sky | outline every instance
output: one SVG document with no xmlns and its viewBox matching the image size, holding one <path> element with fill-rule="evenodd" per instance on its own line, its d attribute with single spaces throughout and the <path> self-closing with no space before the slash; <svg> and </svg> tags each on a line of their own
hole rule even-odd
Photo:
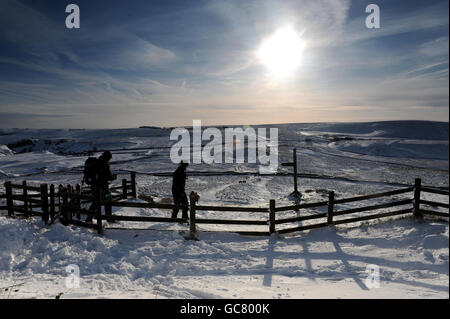
<svg viewBox="0 0 450 319">
<path fill-rule="evenodd" d="M 143 126 L 190 126 L 194 120 L 201 120 L 203 125 L 246 125 L 315 122 L 362 122 L 388 120 L 422 120 L 449 121 L 449 1 L 417 0 L 404 1 L 392 0 L 178 0 L 174 1 L 132 0 L 123 1 L 89 0 L 56 1 L 52 0 L 0 0 L 0 128 L 123 128 Z M 299 64 L 286 75 L 275 74 L 261 58 L 260 47 L 284 27 L 294 31 L 302 49 L 298 52 Z M 66 24 L 66 5 L 77 4 L 80 10 L 80 28 L 67 29 Z M 373 3 L 380 7 L 380 28 L 366 28 L 366 6 Z"/>
</svg>

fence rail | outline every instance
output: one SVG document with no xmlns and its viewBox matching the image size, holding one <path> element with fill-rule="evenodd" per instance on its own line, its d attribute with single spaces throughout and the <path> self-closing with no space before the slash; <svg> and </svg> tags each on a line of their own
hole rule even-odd
<svg viewBox="0 0 450 319">
<path fill-rule="evenodd" d="M 359 201 L 384 197 L 396 195 L 410 192 L 414 190 L 414 187 L 408 187 L 408 188 L 391 191 L 386 192 L 382 192 L 375 194 L 360 196 L 349 198 L 342 199 L 333 201 L 336 204 L 348 203 L 350 202 Z"/>
<path fill-rule="evenodd" d="M 425 200 L 420 200 L 420 203 L 423 204 L 430 206 L 440 207 L 445 208 L 449 208 L 450 206 L 449 204 L 437 202 Z"/>
<path fill-rule="evenodd" d="M 310 215 L 304 216 L 294 217 L 290 218 L 280 219 L 275 220 L 274 223 L 277 224 L 290 223 L 303 221 L 313 219 L 323 218 L 327 217 L 327 213 L 319 213 L 317 214 Z"/>
<path fill-rule="evenodd" d="M 447 217 L 448 219 L 449 215 L 448 213 L 447 213 L 435 211 L 425 210 L 424 209 L 420 209 L 420 211 L 422 214 L 429 215 L 437 216 L 442 217 Z"/>
<path fill-rule="evenodd" d="M 419 206 L 422 204 L 433 207 L 438 207 L 445 208 L 449 209 L 449 204 L 447 203 L 437 202 L 433 201 L 423 200 L 420 197 L 420 192 L 424 192 L 429 193 L 440 195 L 449 196 L 449 191 L 440 190 L 428 187 L 420 187 L 420 179 L 416 179 L 416 188 L 419 188 L 419 191 L 415 198 L 415 215 L 420 217 L 426 215 L 440 217 L 444 217 L 448 218 L 450 213 L 439 212 L 441 211 L 427 210 L 423 209 Z"/>
<path fill-rule="evenodd" d="M 410 204 L 414 203 L 412 199 L 408 199 L 404 200 L 386 203 L 374 205 L 362 207 L 350 209 L 337 211 L 333 213 L 333 216 L 339 216 L 344 215 L 361 212 L 370 211 L 376 210 L 384 208 L 388 208 L 398 206 Z"/>
<path fill-rule="evenodd" d="M 142 216 L 129 216 L 113 215 L 109 217 L 107 216 L 102 216 L 102 219 L 105 220 L 111 219 L 114 221 L 125 221 L 144 222 L 167 222 L 174 223 L 187 222 L 187 219 L 177 218 L 160 217 Z"/>
<path fill-rule="evenodd" d="M 422 186 L 421 191 L 431 193 L 443 195 L 445 195 L 449 196 L 449 191 L 442 190 L 430 188 L 428 187 L 423 187 Z"/>
<path fill-rule="evenodd" d="M 407 214 L 412 212 L 412 208 L 408 208 L 410 209 L 406 209 L 390 212 L 382 213 L 365 216 L 358 217 L 335 221 L 334 222 L 335 225 L 363 221 L 372 219 L 376 219 L 385 217 L 389 217 L 398 215 Z"/>
<path fill-rule="evenodd" d="M 200 210 L 224 211 L 231 212 L 253 212 L 268 213 L 269 209 L 268 208 L 254 207 L 233 207 L 227 206 L 229 207 L 219 206 L 202 206 L 200 205 L 195 207 L 197 208 L 195 209 Z"/>
<path fill-rule="evenodd" d="M 264 220 L 234 220 L 214 219 L 196 219 L 195 222 L 197 224 L 201 223 L 206 224 L 226 224 L 245 225 L 268 225 L 268 221 Z"/>
<path fill-rule="evenodd" d="M 130 180 L 123 179 L 121 185 L 111 187 L 112 197 L 106 198 L 103 194 L 99 194 L 97 198 L 77 185 L 58 186 L 42 184 L 38 187 L 27 185 L 26 180 L 21 184 L 5 183 L 5 194 L 0 194 L 0 198 L 6 199 L 7 206 L 0 206 L 0 210 L 7 210 L 9 216 L 13 216 L 17 212 L 26 217 L 39 216 L 47 223 L 49 219 L 52 223 L 58 218 L 65 225 L 71 224 L 96 229 L 100 234 L 105 230 L 102 221 L 114 221 L 180 223 L 189 223 L 190 232 L 194 234 L 197 230 L 197 224 L 268 226 L 268 231 L 236 231 L 241 234 L 252 235 L 269 235 L 274 233 L 283 234 L 323 227 L 359 222 L 374 219 L 410 214 L 416 217 L 432 216 L 448 218 L 449 212 L 435 211 L 421 208 L 421 205 L 449 209 L 449 204 L 445 203 L 421 199 L 421 193 L 429 193 L 449 196 L 449 192 L 428 187 L 421 187 L 421 179 L 416 179 L 414 186 L 400 189 L 355 197 L 336 199 L 333 191 L 329 192 L 328 200 L 324 201 L 277 207 L 275 200 L 270 200 L 269 207 L 249 207 L 197 205 L 194 197 L 190 197 L 189 205 L 182 205 L 121 201 L 130 197 L 137 198 L 135 175 L 132 171 Z M 112 207 L 122 207 L 152 209 L 164 209 L 171 210 L 176 209 L 189 210 L 189 218 L 175 218 L 155 216 L 126 216 L 112 214 Z M 196 215 L 198 211 L 254 213 L 262 213 L 266 218 L 261 220 L 241 219 L 200 218 Z M 351 208 L 337 209 L 339 205 L 380 198 L 390 198 L 396 195 L 413 192 L 413 198 L 394 199 L 390 202 Z M 315 208 L 321 208 L 325 211 L 299 216 L 277 218 L 279 212 L 306 211 Z M 366 215 L 359 215 L 336 220 L 336 217 L 397 207 L 406 205 L 410 207 L 390 211 Z M 277 226 L 318 219 L 326 219 L 320 222 L 292 227 L 277 229 Z M 96 224 L 83 222 L 80 215 L 92 216 L 96 220 Z M 90 203 L 95 205 L 95 211 L 89 211 L 80 205 Z M 105 215 L 101 214 L 104 206 Z M 16 194 L 17 189 L 22 192 Z M 16 203 L 23 202 L 22 206 Z"/>
<path fill-rule="evenodd" d="M 275 212 L 292 210 L 296 210 L 308 208 L 312 208 L 324 206 L 328 205 L 328 203 L 327 201 L 323 201 L 321 202 L 311 203 L 294 205 L 288 206 L 277 207 L 275 208 Z"/>
</svg>

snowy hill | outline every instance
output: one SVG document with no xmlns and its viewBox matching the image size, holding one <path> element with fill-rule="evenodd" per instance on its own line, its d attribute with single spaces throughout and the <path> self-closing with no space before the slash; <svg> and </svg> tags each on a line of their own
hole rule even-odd
<svg viewBox="0 0 450 319">
<path fill-rule="evenodd" d="M 124 222 L 106 226 L 136 228 L 132 230 L 107 230 L 102 237 L 91 231 L 73 226 L 65 227 L 60 224 L 45 227 L 40 220 L 19 220 L 0 217 L 0 288 L 20 284 L 16 289 L 0 292 L 0 298 L 52 298 L 61 293 L 61 298 L 85 297 L 167 298 L 448 298 L 448 222 L 429 221 L 419 222 L 408 218 L 319 229 L 283 236 L 251 237 L 225 232 L 237 229 L 230 226 L 199 225 L 199 241 L 185 241 L 177 231 L 188 229 L 186 225 L 157 223 L 151 224 Z M 448 122 L 397 121 L 395 122 L 292 124 L 264 126 L 278 128 L 279 162 L 291 162 L 292 150 L 296 146 L 299 164 L 299 188 L 304 203 L 324 200 L 332 189 L 338 198 L 369 194 L 413 184 L 415 178 L 421 178 L 424 185 L 448 188 Z M 171 173 L 177 165 L 170 161 L 170 129 L 144 127 L 116 130 L 48 130 L 0 129 L 0 193 L 4 192 L 3 183 L 8 180 L 18 182 L 80 184 L 82 166 L 90 151 L 95 155 L 106 148 L 113 151 L 111 167 L 122 178 L 128 177 L 129 171 L 137 171 L 138 193 L 160 200 L 171 198 Z M 257 164 L 189 164 L 186 190 L 199 192 L 203 205 L 267 206 L 269 199 L 275 199 L 279 205 L 291 205 L 292 168 L 280 166 L 276 174 L 259 175 Z M 81 288 L 72 289 L 65 286 L 67 276 L 66 267 L 72 264 L 80 266 Z M 377 265 L 380 270 L 380 288 L 368 289 L 365 284 L 367 265 Z M 169 216 L 169 211 L 122 208 L 116 212 L 124 215 Z M 214 218 L 228 218 L 227 213 L 200 212 Z M 435 200 L 433 194 L 424 199 Z"/>
</svg>

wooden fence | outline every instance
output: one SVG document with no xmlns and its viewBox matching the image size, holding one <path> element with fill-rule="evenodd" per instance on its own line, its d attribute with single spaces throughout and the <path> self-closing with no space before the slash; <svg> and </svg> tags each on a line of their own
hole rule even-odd
<svg viewBox="0 0 450 319">
<path fill-rule="evenodd" d="M 419 178 L 414 186 L 386 192 L 335 200 L 334 192 L 330 192 L 328 200 L 319 202 L 277 207 L 275 200 L 270 200 L 269 207 L 206 206 L 197 204 L 194 199 L 190 197 L 190 202 L 188 207 L 180 205 L 151 203 L 119 202 L 103 201 L 104 207 L 120 207 L 156 209 L 189 209 L 189 219 L 149 216 L 128 216 L 107 214 L 103 216 L 99 210 L 97 214 L 97 222 L 96 227 L 99 233 L 103 233 L 102 220 L 115 221 L 189 223 L 191 235 L 196 233 L 198 224 L 212 224 L 268 226 L 268 231 L 238 231 L 238 233 L 249 235 L 269 235 L 275 233 L 282 234 L 339 224 L 351 223 L 373 219 L 403 215 L 412 213 L 415 217 L 422 218 L 424 213 L 442 217 L 448 217 L 449 213 L 425 211 L 419 207 L 416 203 L 448 208 L 448 204 L 420 200 L 420 193 L 426 191 L 448 196 L 449 192 L 421 187 Z M 201 218 L 197 216 L 198 211 L 230 212 L 260 213 L 267 218 L 261 220 L 237 219 L 223 219 Z M 396 200 L 380 204 L 347 209 L 339 209 L 340 205 L 352 202 L 358 202 L 380 198 L 388 198 L 392 196 L 414 192 L 414 197 Z M 320 207 L 325 208 L 326 212 L 294 217 L 277 219 L 277 213 L 289 211 L 304 211 Z M 403 206 L 403 208 L 392 211 L 341 219 L 339 217 L 357 213 L 374 211 L 376 210 Z M 321 222 L 277 230 L 277 225 L 321 219 Z"/>
<path fill-rule="evenodd" d="M 78 184 L 74 186 L 70 185 L 64 186 L 60 184 L 56 189 L 55 184 L 41 184 L 37 186 L 28 185 L 25 180 L 20 184 L 15 184 L 9 181 L 4 183 L 5 190 L 5 194 L 0 195 L 0 199 L 2 198 L 6 199 L 6 206 L 0 206 L 0 210 L 6 210 L 9 217 L 19 216 L 27 218 L 39 215 L 46 224 L 52 224 L 58 219 L 64 224 L 71 223 L 91 227 L 91 224 L 80 222 L 81 214 L 90 215 L 91 212 L 82 208 L 82 204 L 91 204 L 96 202 L 89 189 L 84 189 Z M 121 186 L 114 186 L 110 188 L 111 192 L 110 202 L 129 198 L 130 197 L 136 198 L 137 191 L 136 190 L 135 172 L 130 172 L 131 180 L 123 179 Z M 75 221 L 74 216 L 79 218 Z"/>
<path fill-rule="evenodd" d="M 28 187 L 25 182 L 21 185 L 17 185 L 5 183 L 6 193 L 3 197 L 7 199 L 7 206 L 8 214 L 18 211 L 26 216 L 41 215 L 46 222 L 45 216 L 49 216 L 53 223 L 56 217 L 54 212 L 59 212 L 59 220 L 65 224 L 72 224 L 94 228 L 101 234 L 104 230 L 102 221 L 106 220 L 111 222 L 120 221 L 177 223 L 189 223 L 190 233 L 195 235 L 198 224 L 214 224 L 268 226 L 268 231 L 238 231 L 238 233 L 249 235 L 256 235 L 285 234 L 310 229 L 357 222 L 387 217 L 411 214 L 418 219 L 428 215 L 448 218 L 450 213 L 421 208 L 423 206 L 449 208 L 449 204 L 421 199 L 421 194 L 425 192 L 441 195 L 449 196 L 449 192 L 442 190 L 421 186 L 421 179 L 416 179 L 414 186 L 373 194 L 340 199 L 335 199 L 335 193 L 331 191 L 328 196 L 328 200 L 319 202 L 285 206 L 276 206 L 276 200 L 270 200 L 268 207 L 246 207 L 197 205 L 195 199 L 191 197 L 189 205 L 185 206 L 181 205 L 120 201 L 130 196 L 136 198 L 136 189 L 135 174 L 132 173 L 131 181 L 122 180 L 122 185 L 110 188 L 120 192 L 106 199 L 101 193 L 98 198 L 94 198 L 89 194 L 83 194 L 78 187 L 60 187 L 57 193 L 50 186 L 50 196 L 45 196 L 46 192 L 45 184 L 38 187 Z M 144 208 L 151 209 L 189 209 L 189 219 L 152 216 L 127 216 L 112 214 L 112 207 Z M 222 219 L 200 218 L 196 215 L 200 211 L 261 213 L 265 218 L 257 220 L 244 219 Z M 380 198 L 390 198 L 390 202 L 353 208 L 339 208 L 343 204 L 361 202 Z M 280 217 L 280 212 L 305 212 L 322 207 L 323 212 L 291 217 Z M 393 211 L 340 218 L 353 214 L 374 211 L 388 208 L 397 208 Z M 80 214 L 91 215 L 96 218 L 96 223 L 86 223 L 80 220 Z M 308 221 L 315 223 L 279 229 L 280 225 Z M 95 212 L 81 208 L 81 204 L 89 202 L 97 204 Z M 402 195 L 407 193 L 413 193 L 412 198 L 392 199 L 391 196 Z M 11 192 L 14 187 L 23 190 L 23 194 L 17 196 Z M 12 201 L 26 199 L 23 206 L 14 206 Z M 41 206 L 42 210 L 39 214 L 31 209 Z M 103 205 L 106 214 L 101 214 Z M 27 191 L 34 191 L 38 193 L 32 194 Z"/>
</svg>

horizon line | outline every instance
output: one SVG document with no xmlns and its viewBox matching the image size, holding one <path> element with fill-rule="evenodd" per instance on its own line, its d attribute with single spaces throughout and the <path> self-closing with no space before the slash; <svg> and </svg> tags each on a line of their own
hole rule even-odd
<svg viewBox="0 0 450 319">
<path fill-rule="evenodd" d="M 327 121 L 309 122 L 289 122 L 279 123 L 239 124 L 213 124 L 203 125 L 201 126 L 208 127 L 221 127 L 258 126 L 283 125 L 306 124 L 354 124 L 358 123 L 363 124 L 375 123 L 390 122 L 424 122 L 441 123 L 445 123 L 449 124 L 449 121 L 423 120 L 419 120 L 416 119 L 412 120 L 385 120 L 363 121 L 333 121 L 325 122 Z M 154 125 L 148 124 L 150 125 L 142 125 L 134 127 L 90 128 L 73 127 L 67 128 L 42 128 L 20 127 L 0 128 L 0 130 L 9 130 L 7 129 L 16 130 L 82 130 L 95 130 L 136 129 L 145 128 L 164 129 L 185 128 L 189 127 L 193 127 L 193 125 L 166 126 L 162 126 Z"/>
</svg>

